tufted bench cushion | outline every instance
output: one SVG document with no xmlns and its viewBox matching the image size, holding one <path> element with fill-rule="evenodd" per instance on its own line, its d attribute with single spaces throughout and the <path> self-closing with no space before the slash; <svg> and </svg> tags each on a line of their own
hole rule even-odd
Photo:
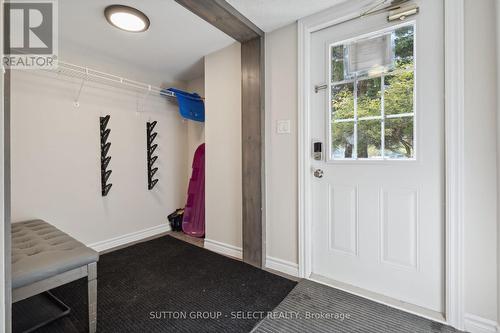
<svg viewBox="0 0 500 333">
<path fill-rule="evenodd" d="M 51 225 L 41 220 L 34 220 L 30 221 L 22 222 L 12 224 L 12 288 L 19 288 L 86 265 L 98 261 L 98 253 Z"/>
</svg>

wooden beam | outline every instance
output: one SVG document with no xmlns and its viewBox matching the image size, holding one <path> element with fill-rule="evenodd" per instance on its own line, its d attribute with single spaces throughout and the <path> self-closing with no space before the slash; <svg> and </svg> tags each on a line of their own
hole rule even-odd
<svg viewBox="0 0 500 333">
<path fill-rule="evenodd" d="M 263 36 L 264 32 L 260 29 L 228 3 L 223 0 L 174 0 L 179 4 L 236 40 L 242 43 Z"/>
<path fill-rule="evenodd" d="M 264 78 L 263 71 L 264 65 L 263 50 L 264 46 L 263 39 L 259 37 L 241 44 L 242 85 L 242 153 L 243 225 L 243 261 L 258 267 L 262 267 L 263 253 L 263 223 L 262 198 L 263 142 L 263 114 Z"/>
</svg>

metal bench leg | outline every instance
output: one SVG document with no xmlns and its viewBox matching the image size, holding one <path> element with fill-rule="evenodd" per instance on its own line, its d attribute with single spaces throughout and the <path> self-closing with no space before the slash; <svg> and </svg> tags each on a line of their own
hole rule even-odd
<svg viewBox="0 0 500 333">
<path fill-rule="evenodd" d="M 92 263 L 87 265 L 88 271 L 88 293 L 89 315 L 89 333 L 95 333 L 97 325 L 97 263 Z"/>
</svg>

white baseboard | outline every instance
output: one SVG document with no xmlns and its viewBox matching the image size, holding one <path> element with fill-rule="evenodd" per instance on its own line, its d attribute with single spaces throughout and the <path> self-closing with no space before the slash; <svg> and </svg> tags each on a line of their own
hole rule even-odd
<svg viewBox="0 0 500 333">
<path fill-rule="evenodd" d="M 204 248 L 205 248 L 214 252 L 221 254 L 239 259 L 242 259 L 242 248 L 231 245 L 213 240 L 207 239 L 205 237 L 204 244 Z"/>
<path fill-rule="evenodd" d="M 298 264 L 277 258 L 272 257 L 268 256 L 266 259 L 265 267 L 269 269 L 270 269 L 284 273 L 291 276 L 298 277 L 299 273 Z"/>
<path fill-rule="evenodd" d="M 493 333 L 500 332 L 498 323 L 494 321 L 471 314 L 465 314 L 465 331 L 472 333 Z"/>
<path fill-rule="evenodd" d="M 102 252 L 118 247 L 132 243 L 151 237 L 170 231 L 171 231 L 170 224 L 162 224 L 157 226 L 156 226 L 145 229 L 116 237 L 106 240 L 90 244 L 86 245 L 98 252 Z"/>
</svg>

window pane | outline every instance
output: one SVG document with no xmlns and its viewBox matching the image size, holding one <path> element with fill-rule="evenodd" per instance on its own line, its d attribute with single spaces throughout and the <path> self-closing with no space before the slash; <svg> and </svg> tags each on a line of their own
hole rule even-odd
<svg viewBox="0 0 500 333">
<path fill-rule="evenodd" d="M 381 116 L 381 78 L 373 78 L 375 79 L 360 80 L 357 85 L 358 93 L 358 106 L 357 117 L 360 118 L 371 116 Z"/>
<path fill-rule="evenodd" d="M 385 78 L 385 92 L 384 96 L 385 100 L 385 114 L 390 115 L 394 114 L 413 113 L 414 77 L 413 71 L 408 72 L 403 72 L 396 75 L 390 75 Z"/>
<path fill-rule="evenodd" d="M 332 158 L 352 158 L 353 154 L 354 144 L 354 122 L 342 122 L 338 123 L 332 123 Z"/>
<path fill-rule="evenodd" d="M 403 117 L 399 118 L 391 118 L 385 120 L 385 154 L 387 158 L 397 159 L 412 158 L 414 157 L 413 123 L 413 117 Z"/>
<path fill-rule="evenodd" d="M 332 86 L 332 119 L 354 119 L 354 96 L 353 92 L 354 90 L 354 86 L 353 83 L 337 85 Z"/>
<path fill-rule="evenodd" d="M 355 40 L 344 41 L 341 45 L 331 46 L 331 102 L 331 149 L 330 154 L 332 159 L 406 159 L 415 157 L 414 144 L 414 135 L 415 59 L 414 49 L 415 41 L 415 25 L 408 25 L 389 31 L 382 31 L 368 37 L 362 36 Z M 344 84 L 335 84 L 342 81 Z M 348 79 L 351 83 L 345 83 Z"/>
<path fill-rule="evenodd" d="M 394 32 L 395 46 L 396 67 L 400 68 L 404 67 L 409 64 L 413 64 L 414 40 L 414 26 L 406 26 L 398 29 Z"/>
<path fill-rule="evenodd" d="M 332 82 L 344 81 L 344 48 L 343 44 L 338 46 L 332 48 Z"/>
<path fill-rule="evenodd" d="M 358 124 L 357 157 L 360 158 L 377 158 L 381 157 L 381 120 L 360 120 Z"/>
</svg>

